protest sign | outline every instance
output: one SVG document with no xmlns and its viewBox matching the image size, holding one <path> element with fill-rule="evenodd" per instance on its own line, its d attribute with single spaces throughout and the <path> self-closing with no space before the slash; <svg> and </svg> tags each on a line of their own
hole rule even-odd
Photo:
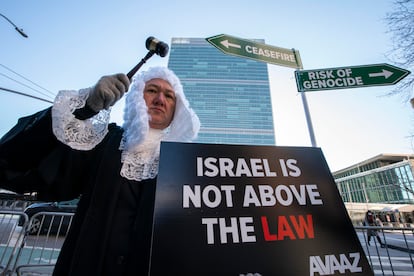
<svg viewBox="0 0 414 276">
<path fill-rule="evenodd" d="M 154 215 L 154 225 L 150 271 L 150 276 L 167 275 L 237 275 L 263 275 L 373 275 L 322 152 L 320 148 L 203 144 L 163 142 L 161 146 L 160 164 L 158 177 Z"/>
</svg>

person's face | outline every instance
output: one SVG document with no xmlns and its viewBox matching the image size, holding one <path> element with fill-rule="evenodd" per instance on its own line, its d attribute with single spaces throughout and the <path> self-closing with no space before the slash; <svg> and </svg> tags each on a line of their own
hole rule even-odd
<svg viewBox="0 0 414 276">
<path fill-rule="evenodd" d="M 164 129 L 168 127 L 171 122 L 173 118 L 174 113 L 176 104 L 176 98 L 175 93 L 169 82 L 162 79 L 156 78 L 150 80 L 146 82 L 144 90 L 144 99 L 148 108 L 148 112 L 150 117 L 149 124 L 150 127 L 156 129 Z"/>
</svg>

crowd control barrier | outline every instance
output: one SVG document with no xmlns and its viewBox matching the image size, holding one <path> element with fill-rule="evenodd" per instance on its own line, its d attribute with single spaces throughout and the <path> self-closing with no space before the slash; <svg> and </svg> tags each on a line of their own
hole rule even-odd
<svg viewBox="0 0 414 276">
<path fill-rule="evenodd" d="M 372 226 L 354 226 L 369 262 L 373 270 L 375 275 L 384 275 L 405 276 L 414 275 L 414 228 L 408 227 L 394 227 Z M 371 237 L 369 243 L 369 234 L 373 234 Z"/>
<path fill-rule="evenodd" d="M 37 213 L 30 218 L 23 212 L 16 211 L 0 210 L 0 276 L 13 275 L 51 275 L 62 245 L 72 223 L 73 213 L 45 212 L 41 212 Z"/>
</svg>

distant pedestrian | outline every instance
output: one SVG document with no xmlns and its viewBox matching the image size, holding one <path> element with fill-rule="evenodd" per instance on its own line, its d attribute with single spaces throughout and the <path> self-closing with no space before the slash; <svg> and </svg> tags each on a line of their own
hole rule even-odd
<svg viewBox="0 0 414 276">
<path fill-rule="evenodd" d="M 377 226 L 382 226 L 382 224 L 381 220 L 377 217 L 369 210 L 368 210 L 365 217 L 365 225 L 368 226 L 374 227 Z M 386 247 L 384 246 L 386 245 L 382 242 L 377 229 L 368 228 L 367 231 L 367 241 L 369 246 L 370 244 L 371 237 L 376 237 L 377 240 L 382 248 Z"/>
</svg>

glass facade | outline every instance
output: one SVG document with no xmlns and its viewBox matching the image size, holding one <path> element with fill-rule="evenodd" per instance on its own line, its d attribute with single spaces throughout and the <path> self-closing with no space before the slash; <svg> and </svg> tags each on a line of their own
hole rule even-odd
<svg viewBox="0 0 414 276">
<path fill-rule="evenodd" d="M 399 204 L 414 204 L 414 185 L 413 168 L 414 160 L 404 158 L 406 157 L 394 158 L 385 155 L 384 157 L 359 166 L 355 166 L 337 173 L 333 173 L 336 183 L 344 202 L 361 203 L 376 203 Z"/>
<path fill-rule="evenodd" d="M 231 56 L 223 53 L 210 44 L 203 38 L 173 38 L 171 43 L 168 67 L 174 71 L 181 80 L 187 97 L 192 107 L 200 118 L 201 126 L 199 137 L 195 142 L 206 143 L 229 144 L 275 145 L 275 140 L 272 109 L 267 63 Z"/>
</svg>

